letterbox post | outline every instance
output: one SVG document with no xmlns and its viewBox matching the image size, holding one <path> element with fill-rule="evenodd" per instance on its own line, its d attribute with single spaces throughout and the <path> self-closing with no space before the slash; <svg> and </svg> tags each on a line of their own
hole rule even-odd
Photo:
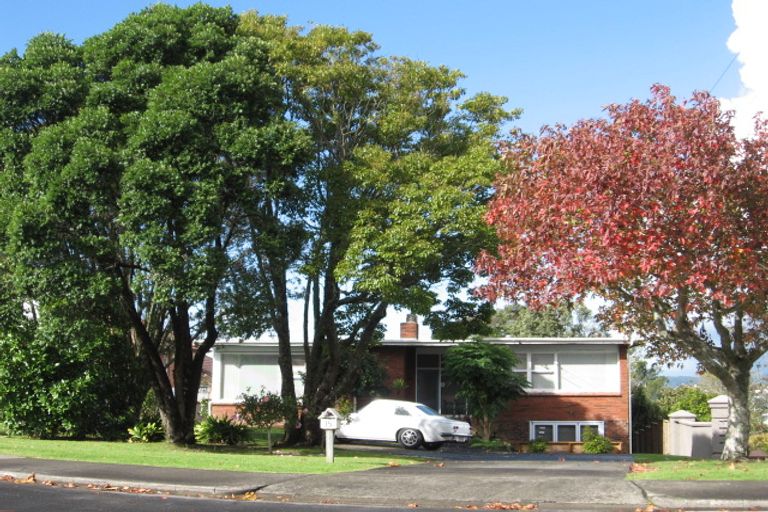
<svg viewBox="0 0 768 512">
<path fill-rule="evenodd" d="M 334 463 L 334 446 L 335 430 L 338 430 L 340 415 L 334 408 L 327 408 L 319 417 L 320 427 L 325 433 L 325 440 L 326 462 L 329 463 Z"/>
</svg>

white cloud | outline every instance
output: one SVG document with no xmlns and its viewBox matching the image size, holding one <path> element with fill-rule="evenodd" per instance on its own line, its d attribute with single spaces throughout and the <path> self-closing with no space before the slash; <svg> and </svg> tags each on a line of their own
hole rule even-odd
<svg viewBox="0 0 768 512">
<path fill-rule="evenodd" d="M 756 113 L 761 112 L 768 116 L 768 66 L 766 66 L 766 50 L 768 50 L 768 2 L 764 0 L 732 0 L 732 10 L 736 28 L 729 38 L 727 44 L 729 50 L 737 55 L 740 66 L 739 72 L 742 88 L 740 96 L 720 100 L 724 108 L 735 112 L 733 123 L 737 136 L 743 138 L 751 136 L 754 130 L 753 119 Z"/>
</svg>

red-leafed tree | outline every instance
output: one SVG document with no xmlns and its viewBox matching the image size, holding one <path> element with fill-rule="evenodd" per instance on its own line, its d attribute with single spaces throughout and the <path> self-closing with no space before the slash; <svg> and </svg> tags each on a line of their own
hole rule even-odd
<svg viewBox="0 0 768 512">
<path fill-rule="evenodd" d="M 486 218 L 496 229 L 501 242 L 496 252 L 481 255 L 477 268 L 489 278 L 484 295 L 524 301 L 533 306 L 594 294 L 607 300 L 601 316 L 623 332 L 638 334 L 652 353 L 669 362 L 690 356 L 723 383 L 732 401 L 723 459 L 743 458 L 748 452 L 749 420 L 748 397 L 750 371 L 758 358 L 768 350 L 768 123 L 756 119 L 754 138 L 737 141 L 730 123 L 731 113 L 721 111 L 718 101 L 706 93 L 695 93 L 691 99 L 678 104 L 667 87 L 656 85 L 649 101 L 608 106 L 606 119 L 583 120 L 570 127 L 544 128 L 538 137 L 520 135 L 506 148 L 507 172 L 497 178 L 495 195 Z"/>
</svg>

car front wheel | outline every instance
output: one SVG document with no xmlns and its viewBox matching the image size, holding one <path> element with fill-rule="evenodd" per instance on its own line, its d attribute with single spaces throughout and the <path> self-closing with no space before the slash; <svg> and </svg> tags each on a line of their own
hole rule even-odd
<svg viewBox="0 0 768 512">
<path fill-rule="evenodd" d="M 412 428 L 404 428 L 398 432 L 397 438 L 400 445 L 407 449 L 418 449 L 423 441 L 423 437 L 420 431 Z"/>
</svg>

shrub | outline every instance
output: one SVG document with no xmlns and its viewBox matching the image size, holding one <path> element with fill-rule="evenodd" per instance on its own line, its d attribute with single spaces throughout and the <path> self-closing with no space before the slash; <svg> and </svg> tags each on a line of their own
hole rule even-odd
<svg viewBox="0 0 768 512">
<path fill-rule="evenodd" d="M 3 333 L 0 327 L 0 406 L 4 428 L 11 433 L 40 438 L 68 437 L 81 439 L 90 436 L 106 439 L 124 438 L 127 429 L 136 422 L 143 392 L 140 381 L 143 376 L 139 362 L 124 338 L 95 323 L 63 318 L 49 314 L 37 326 L 24 333 Z"/>
<path fill-rule="evenodd" d="M 507 347 L 480 341 L 472 341 L 449 348 L 444 359 L 446 375 L 458 385 L 460 389 L 456 396 L 468 401 L 473 423 L 480 437 L 487 441 L 491 439 L 493 423 L 495 419 L 508 402 L 525 394 L 525 389 L 529 384 L 524 376 L 514 371 L 517 361 L 515 353 Z"/>
<path fill-rule="evenodd" d="M 219 418 L 209 415 L 206 419 L 196 425 L 194 429 L 195 435 L 197 440 L 208 444 L 222 444 L 233 445 L 242 443 L 248 438 L 248 430 L 245 426 L 234 423 L 230 418 L 225 416 Z"/>
<path fill-rule="evenodd" d="M 697 421 L 711 421 L 711 411 L 708 402 L 708 400 L 714 397 L 715 393 L 708 393 L 701 389 L 691 386 L 679 386 L 675 388 L 664 388 L 661 393 L 659 404 L 666 416 L 678 410 L 685 410 L 696 415 Z"/>
<path fill-rule="evenodd" d="M 529 442 L 528 446 L 531 453 L 543 453 L 547 450 L 548 442 L 542 439 L 536 439 Z"/>
<path fill-rule="evenodd" d="M 471 441 L 471 446 L 474 448 L 479 448 L 488 451 L 502 451 L 507 452 L 511 451 L 511 444 L 500 439 L 491 439 L 490 441 L 486 441 L 479 438 L 473 438 Z"/>
<path fill-rule="evenodd" d="M 346 417 L 353 412 L 354 412 L 354 408 L 352 400 L 348 397 L 342 397 L 337 400 L 335 404 L 335 408 L 341 416 Z"/>
<path fill-rule="evenodd" d="M 129 442 L 135 442 L 148 443 L 162 440 L 164 436 L 164 428 L 157 422 L 139 422 L 132 428 L 128 428 Z"/>
<path fill-rule="evenodd" d="M 613 445 L 610 439 L 597 433 L 594 429 L 586 428 L 582 437 L 584 454 L 598 454 L 611 453 L 613 450 Z"/>
<path fill-rule="evenodd" d="M 161 420 L 158 400 L 153 389 L 151 387 L 147 392 L 141 406 L 139 420 L 140 423 L 155 423 L 160 424 Z"/>
<path fill-rule="evenodd" d="M 258 394 L 245 394 L 241 395 L 241 402 L 237 407 L 237 412 L 247 424 L 261 428 L 267 429 L 268 447 L 270 454 L 272 450 L 271 430 L 274 424 L 284 420 L 288 414 L 295 414 L 295 407 L 287 402 L 278 394 L 268 391 L 263 386 Z"/>
<path fill-rule="evenodd" d="M 760 434 L 754 434 L 750 436 L 749 441 L 749 446 L 750 450 L 761 450 L 768 453 L 768 433 L 762 433 Z"/>
</svg>

